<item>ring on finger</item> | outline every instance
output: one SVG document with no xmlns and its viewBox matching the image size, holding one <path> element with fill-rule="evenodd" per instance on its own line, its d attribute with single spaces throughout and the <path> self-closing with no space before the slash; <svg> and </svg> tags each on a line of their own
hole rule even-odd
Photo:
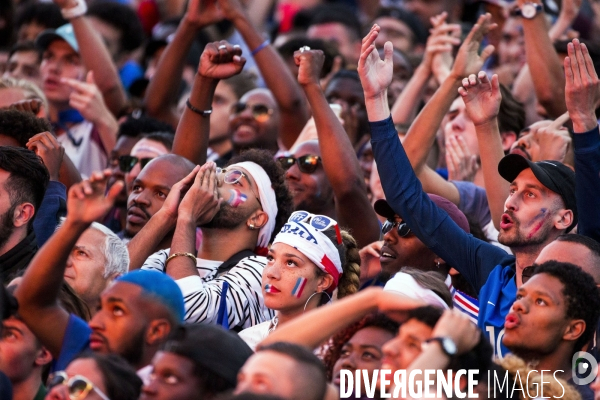
<svg viewBox="0 0 600 400">
<path fill-rule="evenodd" d="M 223 50 L 227 48 L 227 46 L 225 45 L 220 45 L 219 47 L 218 45 L 218 50 Z"/>
<path fill-rule="evenodd" d="M 312 49 L 308 46 L 303 46 L 300 48 L 300 52 L 303 53 L 305 51 L 311 50 Z"/>
</svg>

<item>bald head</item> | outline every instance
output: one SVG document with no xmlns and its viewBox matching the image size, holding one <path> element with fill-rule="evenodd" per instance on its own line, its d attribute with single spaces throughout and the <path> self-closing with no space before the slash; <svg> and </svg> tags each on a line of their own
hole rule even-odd
<svg viewBox="0 0 600 400">
<path fill-rule="evenodd" d="M 545 246 L 536 259 L 534 264 L 538 265 L 551 260 L 570 263 L 576 265 L 593 277 L 597 285 L 600 285 L 600 243 L 586 236 L 575 234 L 566 234 L 560 236 L 554 241 Z"/>
<path fill-rule="evenodd" d="M 181 179 L 189 174 L 194 169 L 195 165 L 190 161 L 186 158 L 175 154 L 165 154 L 154 159 L 148 164 L 159 162 L 162 166 L 164 162 L 165 163 L 172 167 L 180 170 L 180 172 L 184 174 Z"/>
</svg>

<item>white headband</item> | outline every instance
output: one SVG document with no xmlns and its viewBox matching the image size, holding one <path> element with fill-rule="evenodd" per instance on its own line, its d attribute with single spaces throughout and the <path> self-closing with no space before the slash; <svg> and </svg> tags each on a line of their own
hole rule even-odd
<svg viewBox="0 0 600 400">
<path fill-rule="evenodd" d="M 274 230 L 276 218 L 278 210 L 275 193 L 272 187 L 271 181 L 269 177 L 262 167 L 253 162 L 245 161 L 228 166 L 227 169 L 236 168 L 243 168 L 252 176 L 257 187 L 261 205 L 263 210 L 268 214 L 268 222 L 260 229 L 258 239 L 257 246 L 262 251 L 266 251 L 272 234 Z"/>
<path fill-rule="evenodd" d="M 333 277 L 334 283 L 327 291 L 333 291 L 337 286 L 340 276 L 343 272 L 342 266 L 338 250 L 330 239 L 326 235 L 312 227 L 308 223 L 292 222 L 288 221 L 274 239 L 273 244 L 278 243 L 286 244 L 298 250 L 313 262 L 319 268 Z"/>
<path fill-rule="evenodd" d="M 449 309 L 449 307 L 442 299 L 442 298 L 433 291 L 422 287 L 410 274 L 402 272 L 397 272 L 386 284 L 383 290 L 398 292 L 411 298 L 424 301 L 428 304 L 434 306 L 441 307 L 445 309 Z"/>
</svg>

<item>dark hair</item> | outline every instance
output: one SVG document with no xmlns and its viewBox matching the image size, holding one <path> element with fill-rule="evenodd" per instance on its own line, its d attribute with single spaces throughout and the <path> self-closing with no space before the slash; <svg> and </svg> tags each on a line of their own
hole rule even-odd
<svg viewBox="0 0 600 400">
<path fill-rule="evenodd" d="M 310 400 L 312 399 L 319 400 L 323 399 L 326 393 L 327 383 L 325 378 L 326 374 L 325 367 L 321 361 L 309 350 L 299 345 L 286 342 L 277 342 L 266 346 L 257 348 L 257 352 L 270 351 L 285 355 L 296 361 L 300 365 L 295 369 L 295 373 L 293 381 L 297 386 L 297 392 L 303 391 L 303 398 Z"/>
<path fill-rule="evenodd" d="M 28 2 L 18 9 L 15 21 L 16 30 L 20 29 L 21 26 L 25 24 L 35 23 L 44 27 L 47 29 L 55 29 L 69 22 L 63 18 L 60 8 L 55 4 L 51 2 L 35 2 Z"/>
<path fill-rule="evenodd" d="M 88 9 L 87 16 L 92 16 L 97 18 L 109 25 L 120 31 L 120 52 L 125 51 L 130 51 L 134 50 L 142 45 L 145 38 L 144 31 L 140 20 L 136 12 L 130 7 L 120 3 L 111 1 L 99 1 L 91 4 Z"/>
<path fill-rule="evenodd" d="M 325 57 L 323 66 L 321 72 L 321 77 L 328 75 L 331 71 L 335 57 L 340 56 L 339 50 L 331 43 L 319 38 L 308 38 L 304 36 L 292 37 L 280 46 L 277 49 L 281 56 L 285 59 L 293 58 L 294 52 L 303 46 L 308 46 L 312 49 L 322 50 Z"/>
<path fill-rule="evenodd" d="M 413 13 L 405 9 L 398 7 L 381 7 L 378 12 L 375 19 L 383 17 L 387 17 L 395 19 L 407 25 L 415 37 L 414 42 L 421 44 L 426 44 L 428 33 L 426 28 L 418 17 Z"/>
<path fill-rule="evenodd" d="M 24 52 L 33 51 L 37 53 L 38 57 L 38 63 L 42 62 L 41 61 L 42 53 L 38 47 L 37 46 L 36 47 L 34 42 L 30 41 L 23 41 L 17 43 L 11 47 L 9 54 L 9 59 L 14 54 L 18 52 Z"/>
<path fill-rule="evenodd" d="M 279 396 L 247 392 L 237 394 L 229 393 L 216 397 L 215 400 L 287 400 Z"/>
<path fill-rule="evenodd" d="M 137 118 L 132 116 L 128 116 L 123 123 L 120 124 L 118 132 L 118 137 L 124 136 L 129 137 L 137 137 L 142 134 L 156 132 L 168 132 L 175 133 L 175 129 L 170 124 L 145 116 L 141 116 Z"/>
<path fill-rule="evenodd" d="M 366 316 L 359 321 L 345 328 L 337 333 L 328 341 L 328 345 L 323 355 L 323 361 L 326 368 L 327 380 L 331 381 L 335 364 L 340 358 L 343 346 L 360 330 L 370 327 L 378 328 L 388 332 L 394 336 L 398 333 L 399 324 L 383 314 L 377 314 L 373 313 Z"/>
<path fill-rule="evenodd" d="M 360 40 L 363 36 L 362 28 L 359 20 L 355 12 L 349 7 L 343 4 L 337 4 L 328 3 L 311 8 L 313 16 L 308 26 L 331 23 L 337 23 L 341 24 L 345 27 L 352 37 L 352 40 Z"/>
<path fill-rule="evenodd" d="M 9 146 L 0 146 L 0 169 L 5 170 L 11 174 L 5 184 L 5 188 L 9 195 L 12 207 L 27 202 L 34 204 L 35 212 L 39 209 L 49 182 L 49 173 L 42 161 L 33 151 L 17 147 Z M 33 217 L 29 222 L 30 227 L 33 222 Z"/>
<path fill-rule="evenodd" d="M 174 134 L 170 132 L 161 131 L 163 132 L 155 132 L 143 134 L 141 138 L 152 140 L 158 142 L 162 144 L 170 151 L 172 150 L 174 139 Z"/>
<path fill-rule="evenodd" d="M 30 113 L 14 110 L 0 110 L 0 135 L 6 136 L 15 139 L 21 147 L 26 147 L 26 144 L 30 138 L 39 133 L 47 131 L 53 131 L 49 121 L 44 118 L 39 118 Z"/>
<path fill-rule="evenodd" d="M 517 136 L 525 126 L 525 111 L 522 103 L 516 100 L 509 89 L 507 89 L 504 85 L 500 84 L 500 90 L 502 98 L 498 115 L 498 124 L 500 133 L 507 132 L 514 132 Z"/>
<path fill-rule="evenodd" d="M 357 71 L 355 70 L 341 69 L 332 76 L 328 84 L 329 87 L 334 80 L 346 78 L 351 79 L 357 81 L 360 85 L 360 79 Z"/>
<path fill-rule="evenodd" d="M 441 317 L 444 310 L 440 309 L 440 308 L 428 305 L 429 306 L 424 306 L 413 309 L 408 312 L 408 317 L 406 321 L 413 319 L 423 323 L 433 329 Z"/>
<path fill-rule="evenodd" d="M 98 368 L 102 374 L 103 382 L 106 388 L 106 394 L 110 400 L 137 400 L 140 395 L 142 384 L 143 383 L 131 365 L 126 362 L 123 358 L 115 354 L 100 354 L 89 351 L 85 351 L 76 357 L 73 361 L 79 359 L 91 359 L 95 361 Z"/>
<path fill-rule="evenodd" d="M 574 343 L 574 352 L 581 350 L 583 346 L 589 342 L 595 332 L 600 314 L 600 292 L 593 279 L 590 275 L 574 264 L 555 261 L 548 261 L 536 266 L 534 271 L 534 275 L 544 273 L 556 278 L 563 284 L 563 288 L 562 293 L 565 298 L 566 308 L 566 317 L 570 319 L 581 319 L 585 321 L 586 325 L 585 331 Z"/>
<path fill-rule="evenodd" d="M 292 198 L 285 184 L 285 172 L 282 168 L 279 163 L 275 162 L 272 155 L 269 151 L 260 149 L 250 149 L 243 152 L 239 155 L 231 159 L 228 165 L 246 161 L 254 162 L 263 168 L 271 181 L 272 187 L 275 193 L 276 201 L 278 209 L 274 229 L 269 242 L 271 242 L 274 237 L 286 223 L 293 209 L 293 203 Z"/>
<path fill-rule="evenodd" d="M 222 81 L 226 84 L 231 87 L 235 94 L 238 99 L 242 97 L 246 93 L 256 88 L 257 87 L 256 82 L 257 76 L 252 72 L 243 70 L 242 72 L 233 76 Z"/>
</svg>

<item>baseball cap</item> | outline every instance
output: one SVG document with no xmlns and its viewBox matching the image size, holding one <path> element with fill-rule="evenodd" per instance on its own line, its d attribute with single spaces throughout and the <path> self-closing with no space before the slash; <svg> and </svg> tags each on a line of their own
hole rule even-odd
<svg viewBox="0 0 600 400">
<path fill-rule="evenodd" d="M 48 29 L 41 32 L 37 37 L 35 41 L 36 46 L 44 51 L 50 44 L 50 43 L 58 39 L 64 40 L 71 46 L 73 50 L 79 53 L 79 47 L 71 24 L 65 24 L 56 29 Z"/>
<path fill-rule="evenodd" d="M 569 230 L 577 224 L 578 217 L 575 192 L 575 172 L 562 163 L 554 160 L 546 160 L 533 162 L 518 154 L 509 154 L 502 159 L 498 166 L 498 170 L 501 176 L 509 182 L 513 182 L 520 173 L 524 170 L 530 168 L 537 179 L 547 188 L 560 195 L 565 204 L 566 208 L 573 211 L 574 218 Z"/>
<path fill-rule="evenodd" d="M 234 387 L 237 380 L 237 374 L 253 352 L 250 348 L 237 334 L 217 325 L 197 324 L 186 324 L 178 328 L 173 338 L 166 343 L 163 350 L 189 359 L 196 365 L 208 370 L 223 378 Z"/>
<path fill-rule="evenodd" d="M 140 286 L 144 294 L 157 298 L 162 304 L 168 308 L 179 321 L 183 321 L 185 310 L 184 306 L 183 295 L 178 285 L 172 278 L 165 274 L 157 271 L 145 270 L 137 270 L 123 275 L 116 279 L 115 281 L 131 283 Z"/>
<path fill-rule="evenodd" d="M 431 200 L 440 208 L 447 212 L 451 219 L 462 229 L 466 232 L 470 234 L 470 227 L 467 219 L 463 212 L 453 203 L 446 198 L 433 194 L 428 194 Z M 392 220 L 396 214 L 401 215 L 395 212 L 385 199 L 380 199 L 375 202 L 374 206 L 375 212 L 389 220 Z"/>
</svg>

